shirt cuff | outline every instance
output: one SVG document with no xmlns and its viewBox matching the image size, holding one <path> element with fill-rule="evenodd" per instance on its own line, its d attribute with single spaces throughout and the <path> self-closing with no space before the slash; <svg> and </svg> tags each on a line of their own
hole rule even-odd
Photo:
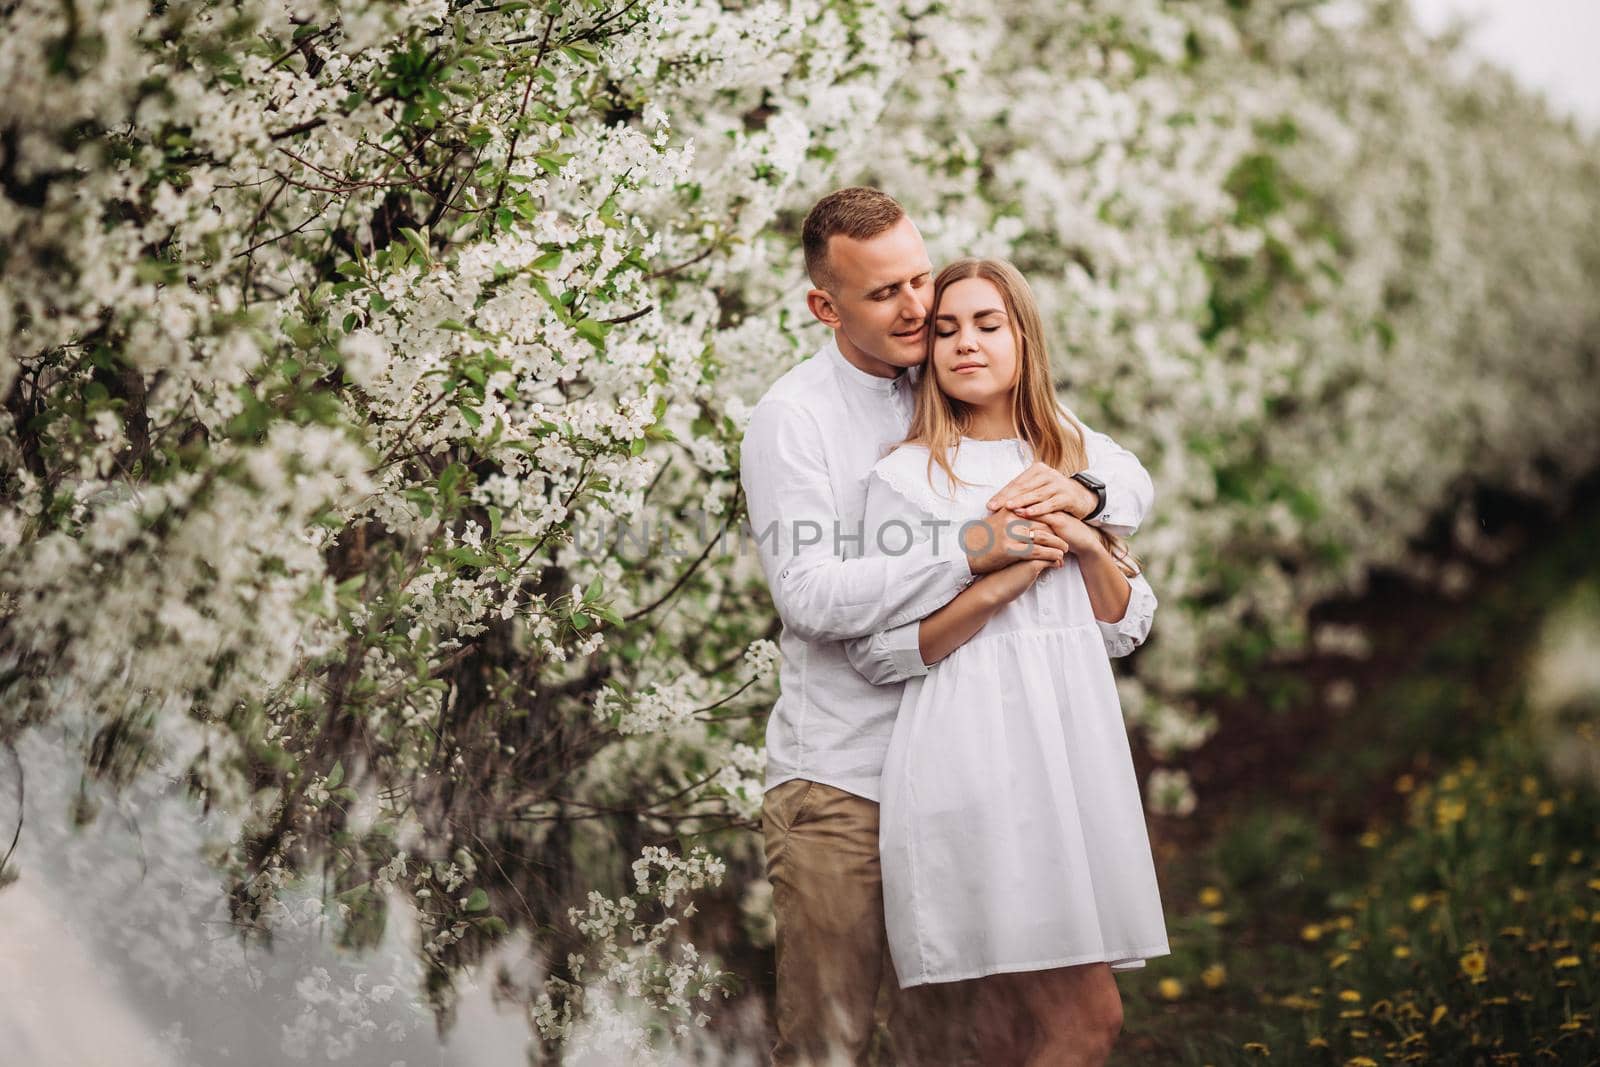
<svg viewBox="0 0 1600 1067">
<path fill-rule="evenodd" d="M 927 674 L 929 667 L 923 662 L 920 650 L 920 633 L 921 619 L 888 630 L 880 631 L 873 639 L 879 646 L 878 650 L 891 664 L 896 677 L 902 679 Z"/>
<path fill-rule="evenodd" d="M 1105 484 L 1106 501 L 1104 507 L 1092 519 L 1084 520 L 1090 525 L 1116 528 L 1112 531 L 1126 537 L 1136 525 L 1131 520 L 1135 510 L 1132 502 L 1128 499 L 1129 495 L 1113 481 L 1089 470 L 1085 472 L 1092 474 Z"/>
</svg>

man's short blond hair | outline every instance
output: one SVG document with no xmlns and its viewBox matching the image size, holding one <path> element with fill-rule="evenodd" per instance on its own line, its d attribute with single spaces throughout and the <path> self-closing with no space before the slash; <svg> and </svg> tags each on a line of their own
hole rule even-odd
<svg viewBox="0 0 1600 1067">
<path fill-rule="evenodd" d="M 839 189 L 821 198 L 807 214 L 802 227 L 802 239 L 806 269 L 814 287 L 831 290 L 836 281 L 828 261 L 828 242 L 834 235 L 844 235 L 855 240 L 867 240 L 884 232 L 906 215 L 898 201 L 878 189 L 858 186 Z"/>
</svg>

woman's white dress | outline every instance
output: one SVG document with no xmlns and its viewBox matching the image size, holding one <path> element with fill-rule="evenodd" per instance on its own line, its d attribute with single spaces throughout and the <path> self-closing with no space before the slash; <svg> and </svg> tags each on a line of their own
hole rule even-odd
<svg viewBox="0 0 1600 1067">
<path fill-rule="evenodd" d="M 906 682 L 880 785 L 880 843 L 888 938 L 900 987 L 1103 961 L 1123 971 L 1170 952 L 1140 795 L 1109 656 L 1127 654 L 1148 634 L 1157 600 L 1142 575 L 1133 580 L 1127 612 L 1117 624 L 1096 620 L 1076 558 L 1045 572 L 1031 588 L 997 613 L 972 639 L 919 676 Z M 987 514 L 986 501 L 1033 459 L 1025 441 L 963 439 L 952 458 L 953 469 L 971 485 L 951 487 L 936 464 L 929 486 L 926 448 L 905 445 L 877 463 L 868 478 L 864 553 L 895 551 L 907 540 L 896 525 L 878 542 L 875 531 L 899 519 L 926 541 L 939 520 L 950 520 L 941 537 Z M 871 642 L 851 642 L 853 659 Z"/>
</svg>

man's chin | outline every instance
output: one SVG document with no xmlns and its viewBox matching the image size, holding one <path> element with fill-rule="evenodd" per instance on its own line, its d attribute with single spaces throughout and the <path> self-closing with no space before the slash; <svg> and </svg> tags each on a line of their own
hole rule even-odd
<svg viewBox="0 0 1600 1067">
<path fill-rule="evenodd" d="M 890 337 L 890 353 L 884 357 L 886 361 L 902 367 L 918 366 L 924 361 L 926 353 L 922 336 L 919 334 L 912 338 Z"/>
</svg>

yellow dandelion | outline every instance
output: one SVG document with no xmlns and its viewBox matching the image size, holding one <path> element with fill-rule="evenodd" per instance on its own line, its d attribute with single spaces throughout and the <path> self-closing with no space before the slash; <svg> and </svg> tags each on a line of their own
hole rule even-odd
<svg viewBox="0 0 1600 1067">
<path fill-rule="evenodd" d="M 1346 1067 L 1377 1067 L 1376 1061 L 1367 1056 L 1356 1056 L 1346 1060 Z"/>
<path fill-rule="evenodd" d="M 1439 1004 L 1432 1010 L 1429 1021 L 1429 1026 L 1437 1026 L 1442 1019 L 1448 1014 L 1448 1006 L 1444 1004 Z"/>
<path fill-rule="evenodd" d="M 1301 936 L 1304 940 L 1313 942 L 1318 940 L 1322 937 L 1323 931 L 1320 925 L 1313 923 L 1302 926 Z"/>
<path fill-rule="evenodd" d="M 1558 958 L 1553 965 L 1558 969 L 1565 969 L 1574 968 L 1580 966 L 1582 961 L 1580 957 L 1576 955 L 1569 955 Z"/>
<path fill-rule="evenodd" d="M 1467 813 L 1467 806 L 1465 801 L 1451 797 L 1442 797 L 1436 802 L 1434 814 L 1438 828 L 1445 829 L 1464 819 Z"/>
<path fill-rule="evenodd" d="M 1587 909 L 1579 905 L 1574 905 L 1569 912 L 1570 917 L 1579 922 L 1589 922 L 1590 914 Z"/>
<path fill-rule="evenodd" d="M 1333 925 L 1342 930 L 1348 930 L 1354 927 L 1354 919 L 1348 915 L 1340 915 L 1334 921 Z"/>
<path fill-rule="evenodd" d="M 1367 830 L 1360 835 L 1357 842 L 1363 847 L 1368 849 L 1377 848 L 1381 843 L 1381 836 L 1377 831 L 1371 830 Z"/>
<path fill-rule="evenodd" d="M 1458 962 L 1462 971 L 1466 976 L 1475 978 L 1484 974 L 1486 967 L 1486 954 L 1480 949 L 1474 948 L 1461 955 Z"/>
<path fill-rule="evenodd" d="M 1218 989 L 1226 982 L 1226 967 L 1220 963 L 1215 963 L 1205 968 L 1201 974 L 1201 981 L 1207 989 Z"/>
<path fill-rule="evenodd" d="M 1568 852 L 1567 861 L 1570 864 L 1578 864 L 1582 862 L 1583 856 L 1582 850 L 1578 849 L 1574 849 Z"/>
<path fill-rule="evenodd" d="M 1553 800 L 1547 798 L 1543 798 L 1537 804 L 1535 810 L 1537 816 L 1542 817 L 1548 817 L 1554 813 L 1556 806 Z"/>
<path fill-rule="evenodd" d="M 1222 910 L 1215 910 L 1207 913 L 1207 919 L 1210 924 L 1214 926 L 1221 926 L 1226 924 L 1229 920 L 1229 916 L 1227 912 Z"/>
<path fill-rule="evenodd" d="M 1183 985 L 1177 978 L 1167 977 L 1160 980 L 1158 984 L 1158 992 L 1165 1000 L 1178 1000 L 1183 995 Z"/>
<path fill-rule="evenodd" d="M 1263 1057 L 1270 1057 L 1270 1049 L 1265 1043 L 1259 1042 L 1247 1042 L 1242 1045 L 1243 1050 Z"/>
<path fill-rule="evenodd" d="M 1529 900 L 1529 895 L 1527 891 L 1517 886 L 1513 886 L 1510 891 L 1510 899 L 1515 903 L 1525 903 Z"/>
<path fill-rule="evenodd" d="M 1458 774 L 1454 772 L 1446 773 L 1440 780 L 1439 786 L 1442 791 L 1452 791 L 1459 787 L 1460 783 L 1460 778 Z"/>
<path fill-rule="evenodd" d="M 1330 1044 L 1327 1039 L 1319 1035 L 1314 1035 L 1308 1039 L 1307 1044 L 1308 1048 L 1329 1048 Z"/>
<path fill-rule="evenodd" d="M 1405 959 L 1411 957 L 1411 949 L 1406 945 L 1403 944 L 1394 946 L 1392 952 L 1394 957 L 1398 959 Z"/>
<path fill-rule="evenodd" d="M 1546 855 L 1543 851 L 1533 853 L 1529 859 L 1529 864 L 1536 867 L 1545 865 L 1546 859 Z"/>
<path fill-rule="evenodd" d="M 1359 1003 L 1363 997 L 1359 991 L 1352 989 L 1345 989 L 1340 991 L 1338 995 L 1340 1000 L 1351 1003 Z"/>
<path fill-rule="evenodd" d="M 1222 903 L 1223 897 L 1222 891 L 1217 887 L 1212 885 L 1208 885 L 1199 890 L 1198 901 L 1201 906 L 1208 909 L 1214 909 Z"/>
<path fill-rule="evenodd" d="M 1520 938 L 1525 936 L 1525 928 L 1519 925 L 1512 925 L 1501 928 L 1499 932 L 1501 936 L 1516 938 Z"/>
<path fill-rule="evenodd" d="M 1365 1014 L 1364 1010 L 1359 1008 L 1342 1010 L 1338 1016 L 1343 1019 L 1353 1019 L 1362 1018 Z"/>
<path fill-rule="evenodd" d="M 1580 1029 L 1581 1025 L 1577 1020 L 1567 1020 L 1558 1025 L 1560 1030 L 1567 1031 L 1574 1031 Z"/>
<path fill-rule="evenodd" d="M 1409 907 L 1414 912 L 1419 912 L 1427 908 L 1430 902 L 1430 896 L 1426 893 L 1413 893 L 1409 900 Z"/>
<path fill-rule="evenodd" d="M 1341 952 L 1332 957 L 1329 964 L 1331 969 L 1337 969 L 1350 961 L 1350 957 L 1349 953 Z"/>
<path fill-rule="evenodd" d="M 1415 787 L 1415 781 L 1414 776 L 1408 773 L 1402 775 L 1396 779 L 1394 786 L 1396 792 L 1403 794 L 1411 793 Z"/>
<path fill-rule="evenodd" d="M 1589 889 L 1596 891 L 1600 891 L 1600 878 L 1595 878 L 1589 880 L 1586 884 Z"/>
<path fill-rule="evenodd" d="M 1521 780 L 1521 787 L 1524 794 L 1531 796 L 1537 793 L 1539 789 L 1539 783 L 1538 779 L 1530 775 L 1525 775 Z"/>
</svg>

